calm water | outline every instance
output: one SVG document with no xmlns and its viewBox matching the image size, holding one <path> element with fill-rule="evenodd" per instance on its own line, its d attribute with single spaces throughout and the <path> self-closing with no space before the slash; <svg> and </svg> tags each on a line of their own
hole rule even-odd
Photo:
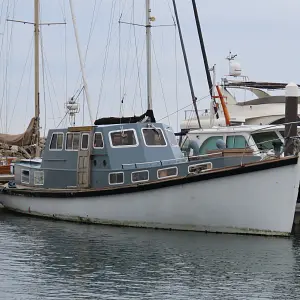
<svg viewBox="0 0 300 300">
<path fill-rule="evenodd" d="M 45 220 L 10 214 L 0 209 L 0 299 L 173 299 L 296 299 L 300 297 L 300 237 L 287 239 L 177 232 L 95 226 Z"/>
</svg>

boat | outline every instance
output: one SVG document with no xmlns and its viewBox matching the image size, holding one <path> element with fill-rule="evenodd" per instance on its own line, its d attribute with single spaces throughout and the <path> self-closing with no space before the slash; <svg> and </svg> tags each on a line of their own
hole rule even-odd
<svg viewBox="0 0 300 300">
<path fill-rule="evenodd" d="M 146 0 L 147 63 L 147 79 L 148 109 L 146 113 L 137 118 L 102 118 L 95 121 L 93 125 L 49 130 L 41 160 L 23 160 L 15 163 L 14 168 L 15 179 L 1 187 L 0 202 L 5 208 L 24 214 L 71 221 L 111 225 L 212 232 L 287 236 L 291 233 L 300 177 L 299 154 L 284 157 L 276 156 L 268 160 L 261 160 L 260 156 L 252 153 L 245 156 L 238 155 L 224 156 L 221 150 L 216 153 L 201 155 L 185 156 L 181 150 L 171 127 L 155 121 L 152 105 L 151 82 L 151 28 L 150 1 Z"/>
<path fill-rule="evenodd" d="M 4 183 L 9 181 L 13 179 L 13 175 L 11 170 L 15 161 L 21 158 L 30 158 L 32 154 L 30 151 L 34 152 L 34 148 L 32 145 L 34 141 L 35 122 L 33 117 L 27 129 L 24 133 L 20 134 L 0 134 L 0 146 L 1 150 L 0 163 L 0 183 Z"/>
<path fill-rule="evenodd" d="M 229 65 L 229 74 L 223 77 L 219 85 L 220 91 L 226 101 L 226 107 L 230 116 L 230 126 L 245 125 L 270 125 L 283 124 L 285 116 L 285 98 L 284 93 L 280 94 L 284 89 L 288 83 L 282 82 L 252 81 L 246 76 L 242 75 L 242 69 L 240 64 L 235 59 L 236 55 L 229 54 L 227 58 L 230 62 Z M 221 104 L 217 103 L 217 108 L 218 118 L 213 110 L 207 108 L 198 112 L 201 116 L 201 128 L 209 128 L 213 126 L 227 126 L 225 113 Z M 184 117 L 180 125 L 181 130 L 186 131 L 200 128 L 193 110 L 186 110 Z M 238 91 L 251 94 L 249 99 L 240 99 L 234 94 L 241 95 Z M 215 77 L 215 65 L 212 69 Z M 298 112 L 300 112 L 300 102 L 298 105 Z M 215 82 L 212 89 L 216 89 L 216 84 Z M 276 91 L 276 94 L 271 94 L 271 91 Z"/>
<path fill-rule="evenodd" d="M 14 179 L 14 175 L 13 175 L 11 170 L 15 157 L 2 157 L 0 160 L 0 184 L 6 183 Z"/>
<path fill-rule="evenodd" d="M 168 127 L 159 123 L 130 123 L 118 125 L 102 125 L 80 128 L 72 127 L 62 130 L 50 130 L 41 162 L 20 162 L 15 164 L 15 181 L 4 186 L 0 200 L 3 206 L 9 209 L 27 214 L 74 221 L 115 225 L 231 233 L 267 234 L 274 235 L 287 235 L 291 232 L 300 178 L 298 157 L 294 156 L 263 161 L 256 156 L 245 156 L 241 167 L 241 157 L 219 157 L 207 155 L 196 158 L 183 157 L 179 147 L 174 143 L 175 135 Z"/>
</svg>

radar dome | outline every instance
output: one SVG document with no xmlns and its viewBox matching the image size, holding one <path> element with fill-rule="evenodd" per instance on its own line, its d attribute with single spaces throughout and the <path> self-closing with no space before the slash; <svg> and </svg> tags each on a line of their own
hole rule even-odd
<svg viewBox="0 0 300 300">
<path fill-rule="evenodd" d="M 241 76 L 241 74 L 242 72 L 240 63 L 239 63 L 235 61 L 234 62 L 230 62 L 229 71 L 229 75 L 231 76 L 238 77 L 236 76 Z"/>
</svg>

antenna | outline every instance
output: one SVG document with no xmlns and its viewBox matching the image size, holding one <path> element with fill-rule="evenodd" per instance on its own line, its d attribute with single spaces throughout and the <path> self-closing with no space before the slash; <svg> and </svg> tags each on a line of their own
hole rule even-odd
<svg viewBox="0 0 300 300">
<path fill-rule="evenodd" d="M 239 62 L 235 61 L 235 59 L 237 56 L 237 54 L 232 54 L 230 50 L 228 57 L 227 55 L 226 60 L 228 60 L 229 64 L 229 76 L 236 77 L 240 77 L 242 73 L 241 66 Z"/>
<path fill-rule="evenodd" d="M 230 67 L 231 61 L 233 61 L 237 56 L 237 54 L 235 54 L 233 55 L 231 51 L 229 51 L 229 55 L 224 59 L 228 60 L 229 68 L 230 71 Z"/>
<path fill-rule="evenodd" d="M 226 58 L 229 62 L 233 60 L 237 57 L 237 54 L 233 54 L 235 55 L 231 54 L 231 51 L 230 51 L 228 56 Z"/>
</svg>

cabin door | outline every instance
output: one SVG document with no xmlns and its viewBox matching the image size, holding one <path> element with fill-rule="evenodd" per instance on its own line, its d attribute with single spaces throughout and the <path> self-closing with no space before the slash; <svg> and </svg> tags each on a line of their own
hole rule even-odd
<svg viewBox="0 0 300 300">
<path fill-rule="evenodd" d="M 86 188 L 90 187 L 90 182 L 91 162 L 90 158 L 91 152 L 91 147 L 92 143 L 91 139 L 92 135 L 92 132 L 81 132 L 80 135 L 80 143 L 78 152 L 77 173 L 77 186 L 80 188 Z"/>
</svg>

